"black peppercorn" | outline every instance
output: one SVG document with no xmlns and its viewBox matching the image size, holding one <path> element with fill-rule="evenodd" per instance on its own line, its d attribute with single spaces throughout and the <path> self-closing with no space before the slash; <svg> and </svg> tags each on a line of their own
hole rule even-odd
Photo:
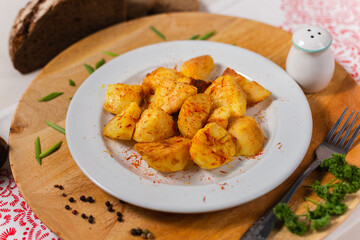
<svg viewBox="0 0 360 240">
<path fill-rule="evenodd" d="M 118 212 L 116 213 L 118 217 L 123 217 L 123 214 L 120 212 Z"/>
<path fill-rule="evenodd" d="M 140 236 L 143 232 L 141 228 L 138 227 L 136 228 L 137 236 Z"/>
<path fill-rule="evenodd" d="M 86 202 L 86 198 L 83 194 L 80 198 L 81 201 Z"/>
<path fill-rule="evenodd" d="M 133 227 L 130 231 L 131 235 L 135 236 L 139 236 L 137 230 L 134 228 Z"/>
<path fill-rule="evenodd" d="M 65 209 L 70 210 L 71 208 L 68 204 L 67 206 L 66 204 Z"/>
<path fill-rule="evenodd" d="M 81 214 L 81 217 L 84 219 L 88 218 L 86 214 L 82 213 L 84 214 Z"/>
<path fill-rule="evenodd" d="M 72 197 L 70 197 L 69 200 L 71 203 L 75 202 L 75 199 Z"/>
<path fill-rule="evenodd" d="M 59 185 L 57 184 L 53 186 L 55 187 L 53 188 L 59 188 Z"/>
<path fill-rule="evenodd" d="M 63 193 L 62 194 L 63 197 L 67 197 L 67 194 Z"/>
<path fill-rule="evenodd" d="M 123 221 L 122 217 L 118 217 L 117 220 L 117 221 L 122 222 Z"/>
<path fill-rule="evenodd" d="M 58 185 L 60 186 L 58 187 L 60 190 L 64 190 L 64 187 L 62 185 Z"/>
<path fill-rule="evenodd" d="M 113 210 L 112 206 L 110 206 L 106 209 L 110 212 L 114 212 L 114 208 Z"/>
<path fill-rule="evenodd" d="M 92 197 L 90 195 L 87 199 L 87 200 L 89 203 L 93 203 L 94 201 Z"/>
<path fill-rule="evenodd" d="M 94 221 L 94 217 L 91 215 L 90 214 L 88 221 L 89 223 L 93 223 Z"/>
<path fill-rule="evenodd" d="M 108 200 L 107 202 L 106 200 L 105 205 L 108 207 L 112 206 L 110 202 Z"/>
</svg>

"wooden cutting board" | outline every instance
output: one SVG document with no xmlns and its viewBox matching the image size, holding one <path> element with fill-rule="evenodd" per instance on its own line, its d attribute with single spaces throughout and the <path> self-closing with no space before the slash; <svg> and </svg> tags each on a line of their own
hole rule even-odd
<svg viewBox="0 0 360 240">
<path fill-rule="evenodd" d="M 130 235 L 129 230 L 134 227 L 146 228 L 153 232 L 157 239 L 238 239 L 254 221 L 258 218 L 284 194 L 289 187 L 314 159 L 314 151 L 346 106 L 356 110 L 360 110 L 360 90 L 357 84 L 342 67 L 336 64 L 335 74 L 329 86 L 319 93 L 307 95 L 313 117 L 314 129 L 310 147 L 303 161 L 293 174 L 281 185 L 269 193 L 253 201 L 231 209 L 203 214 L 173 214 L 151 211 L 120 202 L 97 187 L 82 173 L 73 160 L 67 147 L 65 136 L 45 125 L 44 121 L 52 121 L 64 127 L 66 114 L 70 101 L 76 90 L 89 75 L 84 67 L 84 63 L 94 66 L 97 61 L 104 57 L 108 62 L 112 58 L 105 55 L 103 51 L 123 53 L 142 46 L 164 41 L 148 28 L 154 26 L 165 35 L 167 41 L 187 39 L 196 34 L 203 34 L 216 29 L 216 34 L 208 40 L 234 44 L 260 54 L 284 68 L 287 54 L 291 45 L 291 35 L 283 30 L 257 22 L 239 18 L 202 13 L 177 13 L 153 16 L 117 25 L 94 34 L 68 48 L 48 64 L 38 75 L 26 91 L 18 106 L 12 122 L 10 134 L 10 161 L 15 180 L 26 201 L 39 218 L 54 232 L 64 239 L 136 239 Z M 345 215 L 332 220 L 332 224 L 325 230 L 307 235 L 306 239 L 318 239 L 325 236 L 337 227 L 346 218 L 359 202 L 359 196 L 353 196 L 346 199 L 350 209 Z M 36 161 L 34 155 L 34 141 L 39 136 L 41 140 L 41 147 L 45 149 L 63 139 L 63 144 L 57 152 L 44 159 L 41 167 Z M 302 187 L 292 199 L 291 206 L 299 212 L 304 211 L 303 196 L 310 194 Z M 360 166 L 360 147 L 358 139 L 346 159 L 351 163 Z M 116 214 L 107 211 L 104 203 L 108 200 L 114 204 L 114 209 L 123 213 L 125 222 L 117 222 Z M 38 99 L 54 91 L 64 91 L 63 95 L 49 102 L 37 102 Z M 285 228 L 277 228 L 271 237 L 279 239 L 294 238 Z M 318 171 L 307 179 L 306 184 L 312 183 L 316 178 L 325 180 L 330 177 Z M 91 204 L 79 201 L 80 195 L 91 196 L 97 201 Z M 91 224 L 80 217 L 81 213 L 95 216 L 95 223 Z M 68 204 L 80 214 L 74 215 L 63 207 Z M 76 82 L 76 87 L 69 86 L 68 81 L 69 77 Z M 57 183 L 66 189 L 62 190 L 52 187 Z M 68 197 L 74 197 L 77 202 L 69 203 Z M 276 166 L 271 170 L 276 174 Z M 61 193 L 66 193 L 67 197 L 63 197 Z"/>
</svg>

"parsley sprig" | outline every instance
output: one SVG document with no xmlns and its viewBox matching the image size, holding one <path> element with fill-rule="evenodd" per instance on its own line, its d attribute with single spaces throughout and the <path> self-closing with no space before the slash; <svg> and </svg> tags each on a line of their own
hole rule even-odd
<svg viewBox="0 0 360 240">
<path fill-rule="evenodd" d="M 313 185 L 307 185 L 306 187 L 312 188 L 316 195 L 323 199 L 320 203 L 308 198 L 304 199 L 316 205 L 316 208 L 311 211 L 306 204 L 306 214 L 300 215 L 295 214 L 289 207 L 287 204 L 281 203 L 275 206 L 273 210 L 278 219 L 284 222 L 284 224 L 290 232 L 298 235 L 302 235 L 306 233 L 310 225 L 311 229 L 319 230 L 327 226 L 330 222 L 332 216 L 341 215 L 345 213 L 347 209 L 344 199 L 347 194 L 351 194 L 357 192 L 360 188 L 360 169 L 353 165 L 350 165 L 346 162 L 344 154 L 333 154 L 331 158 L 325 159 L 321 165 L 321 168 L 328 169 L 326 170 L 336 177 L 330 182 L 322 185 L 319 181 L 316 180 Z"/>
</svg>

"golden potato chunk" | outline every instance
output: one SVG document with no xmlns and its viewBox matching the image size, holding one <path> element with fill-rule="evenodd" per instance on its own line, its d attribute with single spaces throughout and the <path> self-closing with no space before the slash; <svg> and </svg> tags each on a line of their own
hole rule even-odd
<svg viewBox="0 0 360 240">
<path fill-rule="evenodd" d="M 162 82 L 157 88 L 155 92 L 154 99 L 152 105 L 160 108 L 166 112 L 166 113 L 171 114 L 178 111 L 186 100 L 189 97 L 197 93 L 196 87 L 184 83 L 178 82 L 172 82 L 168 81 L 166 82 Z"/>
<path fill-rule="evenodd" d="M 104 109 L 109 112 L 114 114 L 118 114 L 127 106 L 132 102 L 135 102 L 138 106 L 142 100 L 142 87 L 139 85 L 128 85 L 120 83 L 117 84 L 109 84 L 107 88 L 105 101 L 104 104 Z"/>
<path fill-rule="evenodd" d="M 192 140 L 192 144 L 190 148 L 190 154 L 192 159 L 196 164 L 202 168 L 209 169 L 220 167 L 228 162 L 232 161 L 236 151 L 236 139 L 224 129 L 215 123 L 208 123 L 204 128 L 199 130 L 193 138 Z"/>
<path fill-rule="evenodd" d="M 183 76 L 179 71 L 178 73 L 175 69 L 171 69 L 160 67 L 158 68 L 152 72 L 146 75 L 145 79 L 144 79 L 142 84 L 145 95 L 152 94 L 154 94 L 156 89 L 159 85 L 161 83 L 166 81 L 170 81 L 173 82 L 179 78 L 183 77 Z"/>
<path fill-rule="evenodd" d="M 242 87 L 247 96 L 247 105 L 252 106 L 266 98 L 271 95 L 271 92 L 267 90 L 255 81 L 250 81 L 230 68 L 228 68 L 224 70 L 223 76 L 228 75 L 232 77 Z"/>
<path fill-rule="evenodd" d="M 176 127 L 172 117 L 162 110 L 158 108 L 150 108 L 145 110 L 144 110 L 140 117 L 140 118 L 136 125 L 134 134 L 133 135 L 133 139 L 138 142 L 154 142 L 163 140 L 173 136 L 175 132 Z"/>
<path fill-rule="evenodd" d="M 196 79 L 206 80 L 209 76 L 213 70 L 215 66 L 214 62 L 211 56 L 207 55 L 203 55 L 203 56 L 196 57 L 184 62 L 180 69 L 180 73 L 181 71 L 185 76 L 190 77 Z"/>
<path fill-rule="evenodd" d="M 159 171 L 166 172 L 173 172 L 183 170 L 188 163 L 190 156 L 189 150 L 190 148 L 190 139 L 179 137 L 173 137 L 160 142 L 146 143 L 138 143 L 134 145 L 134 148 L 148 164 L 151 167 Z"/>
<path fill-rule="evenodd" d="M 211 109 L 211 99 L 209 95 L 203 94 L 195 94 L 197 95 L 190 96 L 181 107 L 178 119 L 178 127 L 181 135 L 187 138 L 192 138 L 200 128 L 201 129 L 205 124 Z"/>
<path fill-rule="evenodd" d="M 236 81 L 230 76 L 226 75 L 227 76 L 222 76 L 216 79 L 207 89 L 204 93 L 211 96 L 213 105 L 213 109 L 217 108 L 222 107 L 229 109 L 231 117 L 240 117 L 246 114 L 246 94 Z"/>
<path fill-rule="evenodd" d="M 113 139 L 124 140 L 131 140 L 135 127 L 136 123 L 140 116 L 141 112 L 141 110 L 137 104 L 138 103 L 132 102 L 126 107 L 122 110 L 122 112 L 113 117 L 105 127 L 103 131 L 103 135 Z"/>
<path fill-rule="evenodd" d="M 257 155 L 261 150 L 264 144 L 265 140 L 264 134 L 255 119 L 249 116 L 245 116 L 238 118 L 231 118 L 229 123 L 228 132 L 237 139 L 237 148 L 236 155 L 250 156 Z"/>
<path fill-rule="evenodd" d="M 229 109 L 224 107 L 220 107 L 213 110 L 209 117 L 207 121 L 208 123 L 212 122 L 216 123 L 220 126 L 225 129 L 227 129 L 228 124 L 228 120 L 230 117 L 230 113 Z"/>
<path fill-rule="evenodd" d="M 176 80 L 178 82 L 180 82 L 188 84 L 196 87 L 198 93 L 204 93 L 207 88 L 212 84 L 212 81 L 207 81 L 196 79 L 191 78 L 187 77 L 183 77 Z"/>
</svg>

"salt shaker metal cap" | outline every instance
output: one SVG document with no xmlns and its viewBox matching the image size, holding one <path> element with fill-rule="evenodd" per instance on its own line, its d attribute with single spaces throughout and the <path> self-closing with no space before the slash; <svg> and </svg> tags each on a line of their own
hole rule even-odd
<svg viewBox="0 0 360 240">
<path fill-rule="evenodd" d="M 327 86 L 333 76 L 335 63 L 333 55 L 330 48 L 329 48 L 332 42 L 332 37 L 330 33 L 324 29 L 316 26 L 305 26 L 295 31 L 292 37 L 293 45 L 290 50 L 286 62 L 286 70 L 292 78 L 298 82 L 298 83 L 306 93 L 313 93 L 321 90 Z"/>
</svg>

